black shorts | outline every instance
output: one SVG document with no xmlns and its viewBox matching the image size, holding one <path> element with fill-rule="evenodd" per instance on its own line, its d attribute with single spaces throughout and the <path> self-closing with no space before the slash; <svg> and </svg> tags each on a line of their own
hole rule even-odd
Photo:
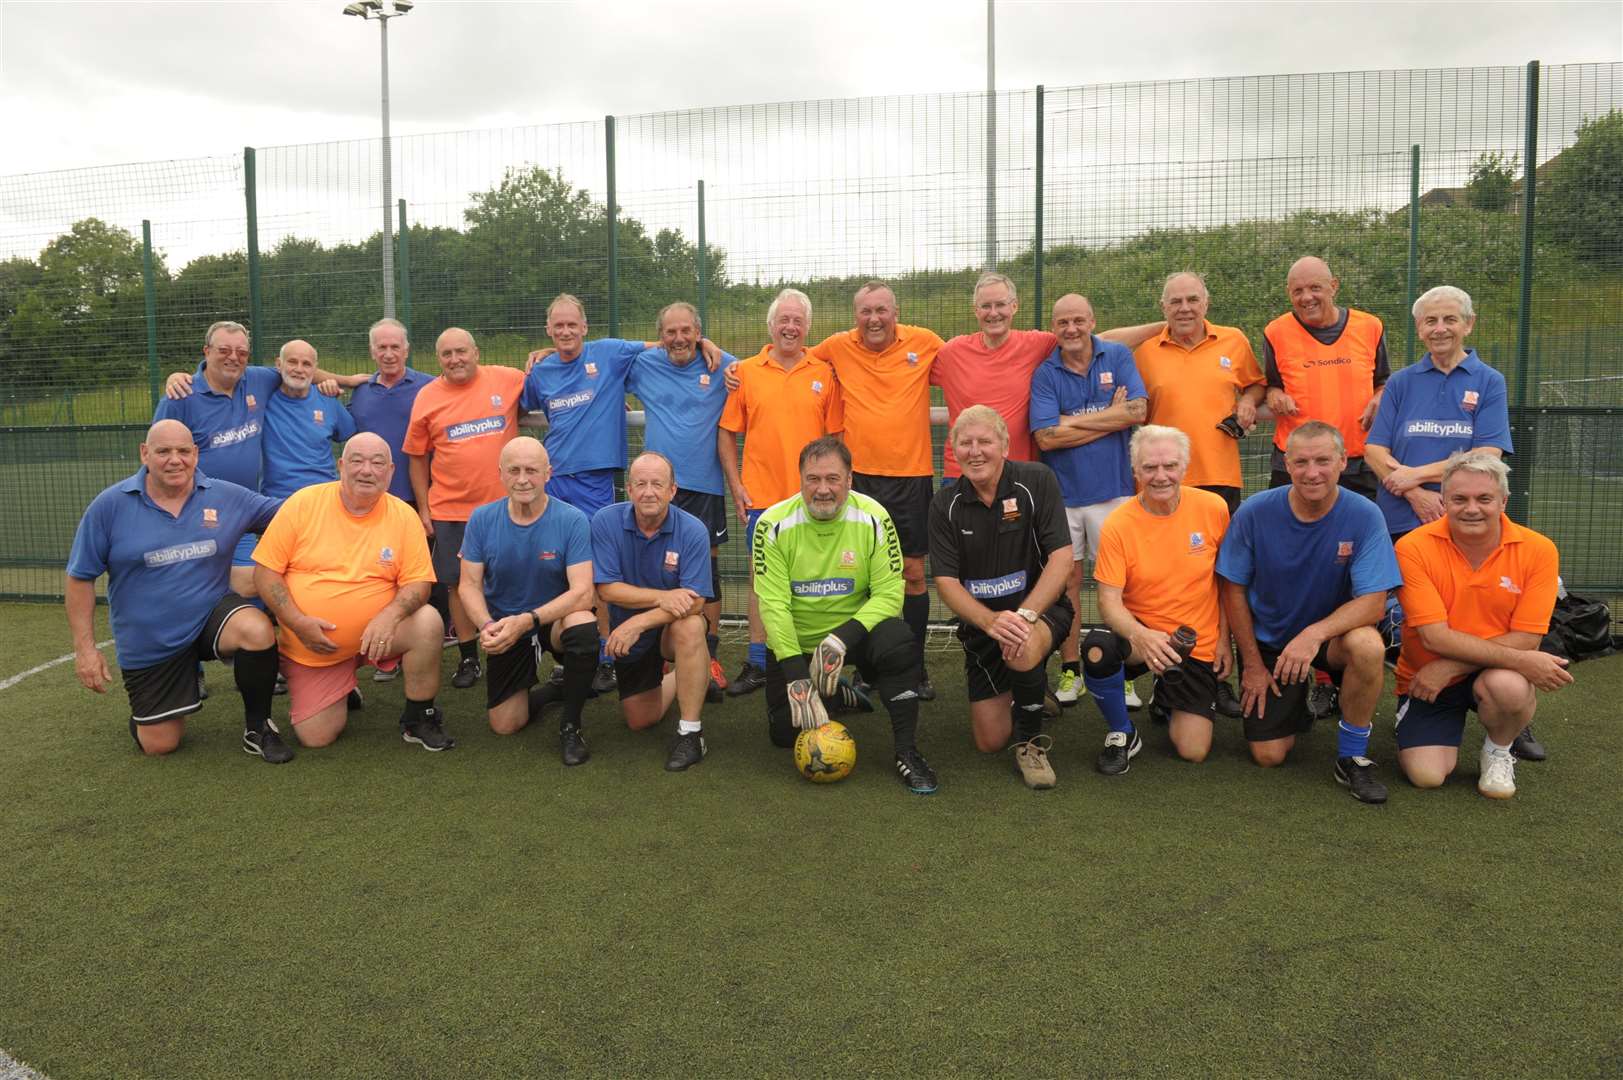
<svg viewBox="0 0 1623 1080">
<path fill-rule="evenodd" d="M 679 508 L 698 518 L 705 526 L 710 538 L 710 546 L 714 548 L 727 543 L 729 538 L 728 531 L 729 521 L 724 497 L 720 495 L 679 489 L 672 502 Z"/>
<path fill-rule="evenodd" d="M 852 476 L 852 489 L 876 500 L 886 509 L 895 524 L 903 556 L 918 557 L 928 553 L 928 528 L 930 503 L 934 493 L 933 477 L 929 476 L 903 477 L 874 475 L 854 472 Z"/>
<path fill-rule="evenodd" d="M 623 700 L 659 688 L 664 677 L 664 660 L 657 633 L 651 631 L 655 638 L 652 644 L 629 659 L 619 659 L 614 662 L 619 699 Z"/>
<path fill-rule="evenodd" d="M 1224 499 L 1231 516 L 1238 510 L 1242 497 L 1242 488 L 1237 486 L 1215 485 L 1201 485 L 1200 489 L 1217 495 Z"/>
<path fill-rule="evenodd" d="M 1153 700 L 1155 704 L 1168 710 L 1186 712 L 1214 720 L 1218 681 L 1211 663 L 1190 657 L 1183 660 L 1177 667 L 1181 678 L 1168 681 L 1164 675 L 1156 677 L 1153 688 Z M 1125 663 L 1124 674 L 1127 681 L 1131 682 L 1150 670 L 1147 665 L 1140 663 Z M 1114 634 L 1117 649 L 1122 656 L 1130 655 L 1131 645 L 1128 639 Z"/>
<path fill-rule="evenodd" d="M 202 707 L 198 692 L 198 662 L 219 659 L 218 646 L 219 637 L 229 619 L 239 611 L 254 607 L 253 602 L 229 591 L 214 606 L 198 639 L 171 657 L 154 665 L 138 669 L 120 669 L 130 704 L 132 721 L 137 724 L 157 723 L 193 713 Z"/>
<path fill-rule="evenodd" d="M 487 709 L 493 709 L 515 694 L 526 691 L 539 683 L 538 673 L 541 647 L 537 642 L 550 642 L 552 623 L 543 623 L 539 632 L 533 631 L 503 653 L 486 655 Z"/>
<path fill-rule="evenodd" d="M 460 582 L 460 552 L 466 528 L 466 521 L 456 522 L 433 520 L 434 542 L 431 552 L 432 565 L 439 584 L 454 588 Z"/>
<path fill-rule="evenodd" d="M 1266 694 L 1264 714 L 1260 719 L 1248 711 L 1243 719 L 1244 735 L 1249 742 L 1269 741 L 1296 735 L 1306 730 L 1310 723 L 1307 707 L 1309 693 L 1314 684 L 1314 679 L 1280 686 L 1280 695 L 1276 698 L 1271 691 Z M 1328 641 L 1321 645 L 1312 663 L 1313 669 L 1326 673 L 1335 685 L 1340 686 L 1342 672 L 1328 664 Z M 1258 641 L 1264 667 L 1271 672 L 1282 651 Z"/>
<path fill-rule="evenodd" d="M 967 695 L 970 701 L 986 700 L 1010 691 L 1012 673 L 1005 664 L 999 643 L 977 628 L 959 623 L 957 634 L 964 648 Z M 1038 616 L 1051 632 L 1050 654 L 1060 648 L 1071 629 L 1073 611 L 1067 599 L 1063 597 Z"/>
</svg>

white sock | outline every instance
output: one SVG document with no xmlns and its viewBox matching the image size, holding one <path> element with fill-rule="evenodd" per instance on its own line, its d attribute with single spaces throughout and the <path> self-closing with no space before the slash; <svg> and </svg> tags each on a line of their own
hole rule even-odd
<svg viewBox="0 0 1623 1080">
<path fill-rule="evenodd" d="M 697 733 L 701 731 L 701 724 L 699 721 L 679 720 L 678 727 L 679 734 L 684 734 Z"/>
<path fill-rule="evenodd" d="M 1509 743 L 1502 745 L 1495 743 L 1491 738 L 1491 736 L 1485 735 L 1483 749 L 1485 752 L 1494 750 L 1509 753 L 1511 748 Z"/>
</svg>

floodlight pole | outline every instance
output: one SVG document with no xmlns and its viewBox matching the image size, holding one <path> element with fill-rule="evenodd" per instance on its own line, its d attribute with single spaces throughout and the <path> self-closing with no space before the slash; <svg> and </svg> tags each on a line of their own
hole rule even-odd
<svg viewBox="0 0 1623 1080">
<path fill-rule="evenodd" d="M 995 0 L 987 0 L 986 10 L 987 86 L 985 99 L 986 141 L 986 246 L 985 269 L 995 270 L 997 263 L 997 249 L 996 136 L 995 45 Z"/>
<path fill-rule="evenodd" d="M 414 5 L 410 0 L 359 0 L 343 8 L 344 14 L 358 16 L 368 20 L 376 19 L 380 26 L 381 70 L 382 167 L 382 244 L 383 312 L 385 317 L 394 318 L 396 313 L 393 239 L 392 146 L 390 133 L 388 20 L 408 13 Z"/>
</svg>

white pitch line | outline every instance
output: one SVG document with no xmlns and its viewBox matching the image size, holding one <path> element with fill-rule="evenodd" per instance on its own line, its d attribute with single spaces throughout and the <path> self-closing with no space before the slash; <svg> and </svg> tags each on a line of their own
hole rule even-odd
<svg viewBox="0 0 1623 1080">
<path fill-rule="evenodd" d="M 48 1080 L 45 1076 L 23 1063 L 11 1057 L 4 1051 L 0 1049 L 0 1080 Z"/>
<path fill-rule="evenodd" d="M 43 663 L 0 681 L 0 691 L 6 690 L 27 678 L 73 660 L 74 654 L 68 653 Z M 96 648 L 100 650 L 111 644 L 113 640 L 110 639 L 96 643 Z"/>
</svg>

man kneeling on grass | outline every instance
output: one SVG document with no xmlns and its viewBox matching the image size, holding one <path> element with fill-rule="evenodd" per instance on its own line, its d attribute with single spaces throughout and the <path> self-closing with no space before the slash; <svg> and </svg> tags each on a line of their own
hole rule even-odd
<svg viewBox="0 0 1623 1080">
<path fill-rule="evenodd" d="M 280 623 L 281 670 L 287 679 L 291 720 L 300 743 L 308 748 L 331 745 L 347 725 L 347 697 L 356 685 L 355 671 L 364 664 L 404 666 L 406 707 L 399 721 L 403 740 L 436 751 L 453 747 L 434 701 L 439 688 L 443 621 L 434 609 L 425 605 L 434 576 L 421 523 L 409 506 L 387 492 L 394 468 L 388 444 L 376 434 L 362 433 L 348 440 L 339 462 L 339 481 L 302 488 L 281 507 L 254 553 L 256 588 Z"/>
<path fill-rule="evenodd" d="M 665 769 L 679 772 L 701 762 L 706 752 L 700 718 L 710 677 L 704 604 L 711 587 L 708 527 L 692 515 L 670 504 L 676 493 L 673 464 L 661 454 L 647 450 L 632 461 L 626 475 L 627 502 L 612 504 L 596 512 L 591 525 L 593 572 L 599 597 L 608 604 L 611 631 L 604 647 L 614 663 L 622 716 L 633 731 L 657 725 L 675 701 L 679 712 L 678 730 L 671 743 Z M 675 665 L 671 673 L 663 671 L 667 660 Z"/>
<path fill-rule="evenodd" d="M 480 629 L 480 642 L 488 654 L 487 705 L 490 726 L 496 734 L 511 735 L 523 729 L 560 691 L 555 686 L 537 687 L 537 663 L 544 648 L 564 669 L 560 731 L 565 766 L 584 762 L 584 744 L 579 735 L 582 711 L 596 666 L 598 640 L 594 614 L 590 525 L 583 512 L 544 491 L 551 472 L 549 456 L 538 440 L 524 435 L 506 444 L 500 456 L 501 479 L 509 497 L 474 509 L 462 540 L 459 588 L 463 609 Z"/>
<path fill-rule="evenodd" d="M 1531 721 L 1537 706 L 1536 690 L 1555 690 L 1574 681 L 1565 659 L 1540 651 L 1541 640 L 1548 631 L 1557 593 L 1558 551 L 1549 538 L 1513 522 L 1504 513 L 1509 494 L 1508 467 L 1496 454 L 1476 450 L 1449 457 L 1440 482 L 1444 517 L 1414 529 L 1399 540 L 1395 550 L 1404 582 L 1399 595 L 1405 617 L 1397 674 L 1398 705 L 1396 731 L 1399 765 L 1415 787 L 1438 788 L 1455 768 L 1468 711 L 1476 711 L 1486 734 L 1480 754 L 1479 793 L 1502 800 L 1515 795 L 1513 740 Z"/>
</svg>

